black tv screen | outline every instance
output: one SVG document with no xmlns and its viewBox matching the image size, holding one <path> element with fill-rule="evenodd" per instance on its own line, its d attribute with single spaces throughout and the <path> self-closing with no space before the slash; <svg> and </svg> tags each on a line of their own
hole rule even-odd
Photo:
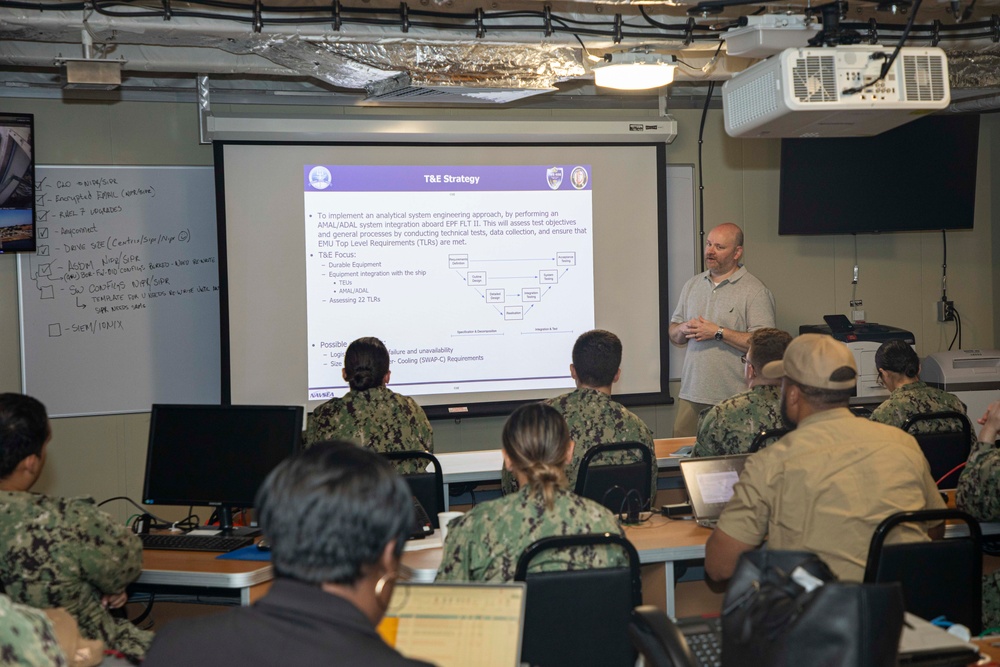
<svg viewBox="0 0 1000 667">
<path fill-rule="evenodd" d="M 0 252 L 35 251 L 35 168 L 33 114 L 18 114 L 0 113 Z"/>
<path fill-rule="evenodd" d="M 779 213 L 779 235 L 813 235 L 968 229 L 973 228 L 978 151 L 979 115 L 927 116 L 870 138 L 783 139 L 781 149 Z"/>
</svg>

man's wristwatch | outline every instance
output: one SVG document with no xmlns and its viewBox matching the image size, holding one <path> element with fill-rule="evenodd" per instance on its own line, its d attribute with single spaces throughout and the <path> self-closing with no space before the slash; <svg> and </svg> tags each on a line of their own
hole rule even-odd
<svg viewBox="0 0 1000 667">
<path fill-rule="evenodd" d="M 721 326 L 717 331 L 714 336 L 715 340 L 720 341 L 724 340 L 723 339 L 723 329 Z"/>
</svg>

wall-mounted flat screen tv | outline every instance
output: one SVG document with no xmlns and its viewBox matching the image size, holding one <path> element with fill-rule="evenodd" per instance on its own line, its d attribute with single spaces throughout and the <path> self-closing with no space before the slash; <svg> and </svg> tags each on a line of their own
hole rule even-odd
<svg viewBox="0 0 1000 667">
<path fill-rule="evenodd" d="M 27 251 L 36 251 L 35 215 L 35 164 L 33 114 L 0 113 L 0 253 Z"/>
<path fill-rule="evenodd" d="M 859 138 L 783 139 L 781 149 L 779 215 L 779 235 L 809 235 L 969 229 L 973 227 L 976 187 L 979 130 L 979 115 L 936 115 L 923 118 L 875 136 Z"/>
</svg>

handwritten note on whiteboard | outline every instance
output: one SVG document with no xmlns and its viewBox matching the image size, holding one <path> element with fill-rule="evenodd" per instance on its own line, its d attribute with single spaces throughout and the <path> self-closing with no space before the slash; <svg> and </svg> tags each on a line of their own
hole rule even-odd
<svg viewBox="0 0 1000 667">
<path fill-rule="evenodd" d="M 209 167 L 40 167 L 36 171 L 37 252 L 18 256 L 23 390 L 45 403 L 51 416 L 84 415 L 148 411 L 153 402 L 196 403 L 220 401 L 219 280 L 213 170 Z"/>
</svg>

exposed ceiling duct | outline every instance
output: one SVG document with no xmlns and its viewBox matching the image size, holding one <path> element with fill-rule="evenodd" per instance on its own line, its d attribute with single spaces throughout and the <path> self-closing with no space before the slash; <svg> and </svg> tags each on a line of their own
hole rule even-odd
<svg viewBox="0 0 1000 667">
<path fill-rule="evenodd" d="M 210 88 L 323 99 L 348 98 L 358 104 L 507 104 L 542 95 L 600 95 L 592 86 L 593 64 L 607 54 L 636 50 L 678 57 L 675 86 L 697 85 L 709 80 L 726 80 L 755 60 L 728 56 L 721 40 L 725 30 L 745 28 L 743 15 L 797 13 L 814 23 L 819 19 L 811 7 L 748 5 L 739 0 L 712 0 L 700 3 L 611 0 L 604 2 L 477 2 L 458 0 L 417 0 L 411 3 L 357 0 L 357 5 L 280 0 L 274 3 L 247 2 L 244 9 L 162 0 L 143 5 L 105 0 L 38 4 L 0 0 L 0 95 L 32 89 L 59 88 L 58 60 L 79 57 L 83 32 L 91 38 L 96 59 L 124 60 L 121 91 L 195 91 L 195 75 L 209 75 Z M 978 96 L 1000 92 L 1000 68 L 997 62 L 1000 21 L 991 15 L 1000 0 L 928 3 L 921 9 L 909 43 L 924 45 L 935 41 L 948 52 L 952 89 L 972 88 Z M 863 3 L 843 10 L 841 27 L 855 30 L 863 43 L 873 38 L 892 45 L 903 31 L 902 16 L 875 12 L 875 4 Z M 897 11 L 906 11 L 909 3 L 897 3 Z"/>
</svg>

